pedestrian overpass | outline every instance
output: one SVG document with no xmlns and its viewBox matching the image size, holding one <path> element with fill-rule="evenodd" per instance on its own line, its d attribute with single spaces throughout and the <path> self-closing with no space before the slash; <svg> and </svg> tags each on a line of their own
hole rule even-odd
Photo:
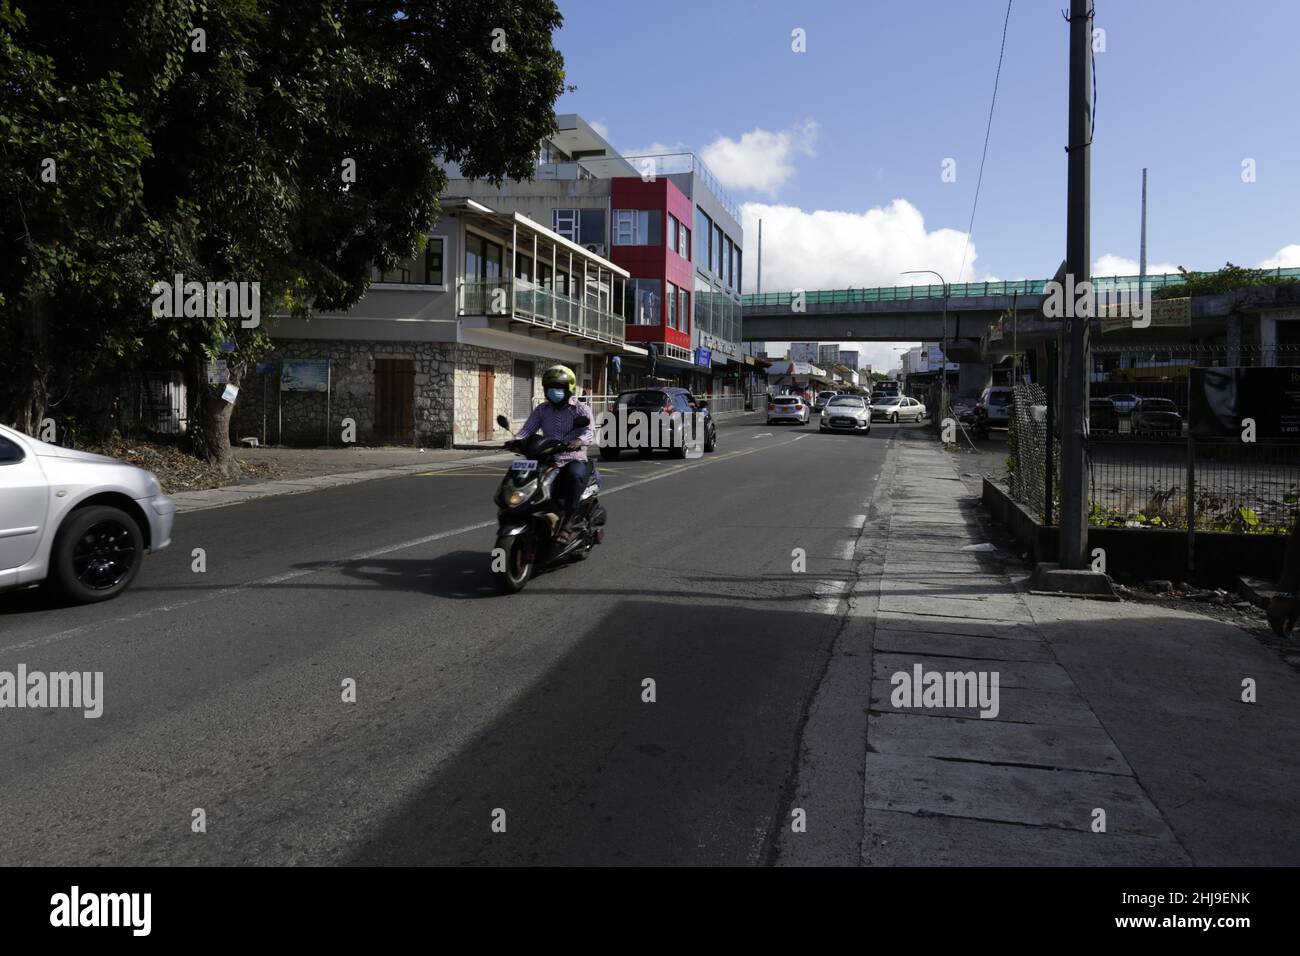
<svg viewBox="0 0 1300 956">
<path fill-rule="evenodd" d="M 800 290 L 743 295 L 743 341 L 938 341 L 948 339 L 953 357 L 977 344 L 995 321 L 1008 312 L 1039 314 L 1050 279 L 951 284 L 947 289 L 946 304 L 947 322 L 944 328 L 945 289 L 943 285 L 890 286 L 828 290 Z M 1093 277 L 1093 290 L 1098 294 L 1138 290 L 1140 276 Z M 1186 281 L 1181 273 L 1146 276 L 1144 287 L 1152 291 Z M 1300 269 L 1278 269 L 1278 276 L 1300 276 Z"/>
</svg>

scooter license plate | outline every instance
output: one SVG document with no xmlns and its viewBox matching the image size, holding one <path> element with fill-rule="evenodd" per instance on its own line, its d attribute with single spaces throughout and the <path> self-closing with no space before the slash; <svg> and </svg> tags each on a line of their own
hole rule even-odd
<svg viewBox="0 0 1300 956">
<path fill-rule="evenodd" d="M 523 472 L 530 472 L 536 470 L 539 463 L 535 460 L 517 460 L 512 462 L 510 467 L 512 471 Z"/>
</svg>

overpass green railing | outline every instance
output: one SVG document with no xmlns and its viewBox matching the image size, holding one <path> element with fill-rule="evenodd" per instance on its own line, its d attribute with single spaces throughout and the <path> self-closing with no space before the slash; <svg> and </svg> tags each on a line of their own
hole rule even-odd
<svg viewBox="0 0 1300 956">
<path fill-rule="evenodd" d="M 827 290 L 804 290 L 804 302 L 806 306 L 863 302 L 895 301 L 913 299 L 941 299 L 945 293 L 942 284 L 872 287 Z M 1044 295 L 1048 279 L 951 284 L 949 298 L 980 296 Z M 746 308 L 765 306 L 784 306 L 790 304 L 794 293 L 789 291 L 742 295 L 742 305 Z M 1092 281 L 1095 292 L 1137 289 L 1140 279 L 1138 275 L 1093 277 Z M 1153 291 L 1164 287 L 1183 283 L 1186 279 L 1181 272 L 1146 276 L 1145 287 Z M 1300 268 L 1271 269 L 1279 278 L 1290 277 L 1300 278 Z M 1204 276 L 1212 273 L 1188 273 L 1192 276 Z"/>
</svg>

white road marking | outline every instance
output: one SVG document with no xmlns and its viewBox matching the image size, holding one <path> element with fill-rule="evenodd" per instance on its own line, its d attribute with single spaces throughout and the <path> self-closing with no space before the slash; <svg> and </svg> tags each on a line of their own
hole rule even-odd
<svg viewBox="0 0 1300 956">
<path fill-rule="evenodd" d="M 839 560 L 849 560 L 853 559 L 855 553 L 856 543 L 854 540 L 847 540 L 841 543 L 837 557 Z"/>
<path fill-rule="evenodd" d="M 494 519 L 413 539 L 358 553 L 343 559 L 321 563 L 317 566 L 285 572 L 231 586 L 187 600 L 145 609 L 130 615 L 98 621 L 0 648 L 0 654 L 51 644 L 97 630 L 142 619 L 158 612 L 169 612 L 237 594 L 254 588 L 273 586 L 313 574 L 340 569 L 350 563 L 362 561 L 444 539 L 496 526 L 498 522 Z M 704 459 L 663 471 L 601 492 L 604 497 L 715 462 L 774 448 L 799 440 L 795 438 L 760 449 L 756 448 L 735 451 L 722 456 Z"/>
<path fill-rule="evenodd" d="M 823 580 L 817 583 L 814 589 L 813 602 L 813 612 L 833 616 L 838 615 L 841 598 L 843 593 L 847 586 L 847 581 Z"/>
<path fill-rule="evenodd" d="M 864 528 L 867 518 L 865 514 L 853 516 L 850 520 L 849 527 L 857 529 Z"/>
</svg>

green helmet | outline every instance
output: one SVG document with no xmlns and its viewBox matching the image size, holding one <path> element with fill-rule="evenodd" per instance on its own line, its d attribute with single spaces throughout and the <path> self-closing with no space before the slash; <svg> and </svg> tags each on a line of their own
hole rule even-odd
<svg viewBox="0 0 1300 956">
<path fill-rule="evenodd" d="M 548 392 L 553 389 L 564 389 L 563 398 L 557 401 L 548 393 L 546 398 L 556 404 L 561 404 L 568 401 L 573 395 L 578 381 L 573 371 L 564 365 L 554 365 L 544 371 L 542 378 L 543 390 Z"/>
</svg>

